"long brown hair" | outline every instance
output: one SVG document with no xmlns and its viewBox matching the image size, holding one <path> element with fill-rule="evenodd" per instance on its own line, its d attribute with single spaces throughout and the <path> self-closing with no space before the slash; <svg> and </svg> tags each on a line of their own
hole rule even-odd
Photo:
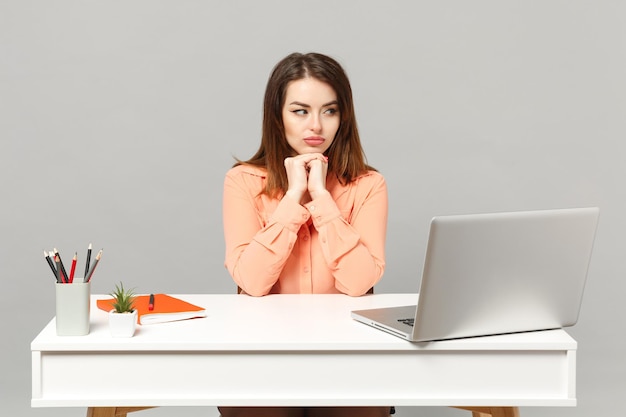
<svg viewBox="0 0 626 417">
<path fill-rule="evenodd" d="M 273 197 L 283 195 L 289 187 L 284 164 L 285 158 L 292 156 L 294 151 L 288 143 L 285 135 L 282 114 L 287 87 L 290 82 L 309 77 L 314 78 L 331 86 L 337 95 L 340 118 L 340 125 L 331 146 L 325 153 L 329 158 L 329 172 L 334 174 L 343 185 L 349 183 L 359 175 L 374 168 L 367 165 L 359 135 L 354 111 L 352 91 L 346 73 L 337 61 L 325 55 L 314 53 L 303 54 L 299 53 L 292 53 L 279 62 L 274 68 L 268 80 L 264 100 L 264 109 L 261 144 L 255 155 L 247 161 L 239 161 L 234 165 L 245 164 L 262 167 L 267 170 L 267 180 L 263 193 Z"/>
</svg>

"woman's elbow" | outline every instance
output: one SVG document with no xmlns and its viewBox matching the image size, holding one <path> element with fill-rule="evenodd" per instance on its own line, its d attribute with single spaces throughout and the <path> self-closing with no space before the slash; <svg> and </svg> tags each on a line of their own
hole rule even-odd
<svg viewBox="0 0 626 417">
<path fill-rule="evenodd" d="M 255 297 L 261 297 L 269 294 L 269 291 L 264 291 L 256 289 L 244 289 L 240 287 L 240 294 L 243 294 Z"/>
</svg>

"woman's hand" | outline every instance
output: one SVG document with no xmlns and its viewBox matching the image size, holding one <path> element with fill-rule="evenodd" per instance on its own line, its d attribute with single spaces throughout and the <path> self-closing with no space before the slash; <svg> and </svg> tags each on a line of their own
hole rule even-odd
<svg viewBox="0 0 626 417">
<path fill-rule="evenodd" d="M 307 192 L 309 193 L 311 198 L 315 198 L 322 193 L 326 192 L 327 159 L 322 153 L 312 153 L 310 154 L 304 154 L 286 158 L 284 162 L 289 185 L 286 195 L 300 203 L 303 203 Z"/>
<path fill-rule="evenodd" d="M 324 193 L 328 193 L 326 186 L 326 182 L 328 167 L 328 158 L 322 155 L 324 159 L 314 159 L 310 161 L 308 165 L 309 169 L 307 188 L 312 200 L 320 197 Z"/>
</svg>

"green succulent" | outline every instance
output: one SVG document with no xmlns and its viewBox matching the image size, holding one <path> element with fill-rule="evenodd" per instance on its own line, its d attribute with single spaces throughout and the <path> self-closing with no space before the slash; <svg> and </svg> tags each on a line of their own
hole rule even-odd
<svg viewBox="0 0 626 417">
<path fill-rule="evenodd" d="M 120 282 L 119 287 L 116 283 L 115 291 L 110 294 L 114 298 L 113 307 L 117 313 L 129 313 L 134 311 L 134 304 L 135 296 L 134 289 L 125 289 L 122 282 Z"/>
</svg>

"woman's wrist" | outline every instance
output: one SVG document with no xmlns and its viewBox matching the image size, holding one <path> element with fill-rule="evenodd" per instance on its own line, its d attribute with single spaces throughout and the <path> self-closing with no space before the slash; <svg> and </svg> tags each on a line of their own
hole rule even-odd
<svg viewBox="0 0 626 417">
<path fill-rule="evenodd" d="M 322 189 L 324 190 L 314 191 L 310 191 L 311 199 L 314 200 L 330 195 L 329 191 L 326 189 Z"/>
<path fill-rule="evenodd" d="M 287 190 L 286 194 L 285 192 L 285 197 L 287 197 L 293 200 L 299 204 L 302 199 L 303 193 L 295 190 Z"/>
</svg>

